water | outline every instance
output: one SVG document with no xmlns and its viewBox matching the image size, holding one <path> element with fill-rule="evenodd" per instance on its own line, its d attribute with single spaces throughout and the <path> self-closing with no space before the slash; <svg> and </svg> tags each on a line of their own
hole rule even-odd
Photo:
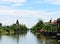
<svg viewBox="0 0 60 44">
<path fill-rule="evenodd" d="M 36 35 L 32 34 L 29 30 L 27 33 L 18 35 L 4 35 L 0 36 L 0 44 L 57 44 L 57 41 L 54 39 L 50 39 L 45 37 L 45 36 L 40 35 Z"/>
</svg>

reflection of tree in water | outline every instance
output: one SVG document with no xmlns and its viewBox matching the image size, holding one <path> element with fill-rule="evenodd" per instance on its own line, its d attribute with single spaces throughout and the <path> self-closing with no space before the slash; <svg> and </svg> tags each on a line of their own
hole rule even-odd
<svg viewBox="0 0 60 44">
<path fill-rule="evenodd" d="M 57 43 L 60 44 L 60 42 Z"/>
<path fill-rule="evenodd" d="M 0 34 L 0 39 L 1 41 L 2 37 Z"/>
<path fill-rule="evenodd" d="M 46 37 L 42 35 L 37 35 L 37 43 L 40 44 L 45 44 L 45 41 Z"/>
<path fill-rule="evenodd" d="M 15 39 L 17 44 L 19 44 L 19 42 L 20 38 L 25 37 L 25 35 L 28 33 L 27 32 L 23 32 L 16 34 L 10 36 L 13 37 L 13 39 Z"/>
<path fill-rule="evenodd" d="M 37 35 L 37 38 L 38 44 L 57 44 L 57 41 L 54 39 L 49 39 L 48 37 L 41 35 Z"/>
<path fill-rule="evenodd" d="M 21 33 L 16 35 L 17 39 L 17 44 L 19 44 L 19 38 L 25 36 L 26 34 L 26 32 Z"/>
</svg>

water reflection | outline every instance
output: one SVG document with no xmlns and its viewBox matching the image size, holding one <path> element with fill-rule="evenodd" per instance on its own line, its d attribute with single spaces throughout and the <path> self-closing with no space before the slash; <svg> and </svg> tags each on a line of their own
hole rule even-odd
<svg viewBox="0 0 60 44">
<path fill-rule="evenodd" d="M 58 44 L 57 40 L 55 39 L 51 39 L 47 36 L 42 35 L 38 34 L 33 34 L 36 36 L 37 40 L 37 44 Z"/>
<path fill-rule="evenodd" d="M 51 39 L 45 36 L 41 35 L 39 35 L 41 36 L 37 35 L 38 43 L 45 44 L 57 44 L 56 40 L 55 39 Z"/>
<path fill-rule="evenodd" d="M 37 43 L 40 44 L 45 44 L 46 38 L 45 36 L 41 35 L 37 35 Z"/>
<path fill-rule="evenodd" d="M 24 33 L 15 34 L 10 37 L 14 37 L 12 38 L 16 40 L 16 44 L 20 44 L 19 43 L 20 38 L 22 38 L 26 36 L 27 32 L 22 32 Z"/>
<path fill-rule="evenodd" d="M 19 44 L 19 40 L 24 37 L 26 37 L 24 36 L 28 33 L 26 32 L 24 32 L 22 33 L 10 35 L 1 35 L 0 38 L 0 44 Z"/>
<path fill-rule="evenodd" d="M 49 39 L 51 38 L 38 34 L 36 35 L 32 34 L 29 30 L 28 32 L 20 33 L 20 34 L 8 35 L 4 35 L 0 36 L 0 44 L 58 44 L 56 40 L 57 39 Z"/>
<path fill-rule="evenodd" d="M 2 40 L 2 36 L 0 34 L 0 42 Z"/>
</svg>

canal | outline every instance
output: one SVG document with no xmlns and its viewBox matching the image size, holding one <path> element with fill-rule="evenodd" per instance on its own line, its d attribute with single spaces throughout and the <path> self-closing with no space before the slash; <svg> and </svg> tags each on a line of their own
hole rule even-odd
<svg viewBox="0 0 60 44">
<path fill-rule="evenodd" d="M 20 34 L 16 35 L 18 34 L 14 35 L 0 35 L 0 44 L 58 44 L 56 40 L 57 39 L 51 39 L 48 37 L 46 37 L 42 35 L 36 35 L 32 34 L 29 30 L 27 33 Z"/>
</svg>

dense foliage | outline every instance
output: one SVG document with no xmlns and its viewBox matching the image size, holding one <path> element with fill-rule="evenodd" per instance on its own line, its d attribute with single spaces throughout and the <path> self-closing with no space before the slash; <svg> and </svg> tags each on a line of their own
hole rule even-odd
<svg viewBox="0 0 60 44">
<path fill-rule="evenodd" d="M 32 31 L 39 31 L 43 26 L 44 25 L 42 20 L 39 20 L 38 23 L 31 28 Z"/>
<path fill-rule="evenodd" d="M 13 24 L 9 26 L 2 26 L 2 23 L 0 23 L 0 34 L 9 34 L 7 33 L 11 34 L 14 33 L 18 33 L 27 31 L 28 28 L 24 25 L 23 24 L 19 24 L 19 21 L 17 19 L 16 24 Z"/>
<path fill-rule="evenodd" d="M 60 21 L 59 17 L 58 20 L 52 22 L 52 20 L 51 20 L 48 22 L 44 22 L 41 20 L 40 20 L 35 24 L 37 25 L 34 25 L 31 29 L 32 32 L 40 32 L 40 30 L 43 30 L 45 32 L 57 32 L 57 28 L 58 26 L 56 21 L 60 22 Z"/>
<path fill-rule="evenodd" d="M 58 18 L 58 19 L 53 21 L 51 20 L 47 21 L 49 22 L 44 22 L 41 20 L 38 21 L 31 29 L 32 32 L 39 32 L 43 30 L 45 32 L 57 32 L 57 30 L 60 32 L 59 28 L 60 30 L 60 18 Z M 16 23 L 9 26 L 2 26 L 2 23 L 0 23 L 0 34 L 3 33 L 1 34 L 11 33 L 9 34 L 14 33 L 18 33 L 27 31 L 29 29 L 23 24 L 19 24 L 19 21 L 17 19 Z"/>
</svg>

